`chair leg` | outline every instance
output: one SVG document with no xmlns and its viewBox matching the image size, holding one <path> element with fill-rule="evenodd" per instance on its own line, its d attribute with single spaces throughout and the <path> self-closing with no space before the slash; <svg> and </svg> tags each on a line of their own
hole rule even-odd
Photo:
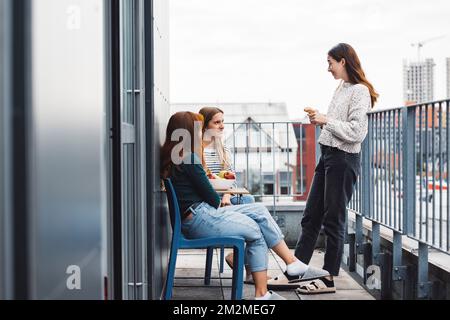
<svg viewBox="0 0 450 320">
<path fill-rule="evenodd" d="M 220 271 L 218 271 L 222 274 L 224 271 L 224 267 L 225 251 L 225 247 L 223 246 L 221 247 L 220 264 Z"/>
<path fill-rule="evenodd" d="M 168 269 L 164 299 L 167 300 L 171 300 L 172 298 L 173 288 L 175 275 L 177 256 L 178 248 L 172 248 L 171 250 Z"/>
<path fill-rule="evenodd" d="M 232 293 L 231 300 L 242 300 L 243 282 L 243 276 L 244 248 L 242 247 L 234 247 L 233 262 L 233 272 L 232 289 Z"/>
<path fill-rule="evenodd" d="M 204 284 L 206 285 L 210 285 L 211 278 L 212 264 L 213 256 L 213 252 L 214 248 L 212 247 L 208 247 L 207 250 L 206 262 L 205 273 Z"/>
</svg>

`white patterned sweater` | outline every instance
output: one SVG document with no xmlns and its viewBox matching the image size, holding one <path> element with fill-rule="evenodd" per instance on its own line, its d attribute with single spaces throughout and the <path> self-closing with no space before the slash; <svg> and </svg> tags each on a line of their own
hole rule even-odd
<svg viewBox="0 0 450 320">
<path fill-rule="evenodd" d="M 361 145 L 366 137 L 368 130 L 368 117 L 367 112 L 371 111 L 371 98 L 369 90 L 364 84 L 351 84 L 345 81 L 335 92 L 327 113 L 328 123 L 323 126 L 318 142 L 323 145 L 334 147 L 349 153 L 359 153 L 361 150 Z"/>
</svg>

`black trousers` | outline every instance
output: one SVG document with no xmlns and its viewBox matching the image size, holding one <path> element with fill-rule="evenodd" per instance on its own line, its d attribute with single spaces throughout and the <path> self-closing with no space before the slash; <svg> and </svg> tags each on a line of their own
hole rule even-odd
<svg viewBox="0 0 450 320">
<path fill-rule="evenodd" d="M 305 264 L 309 264 L 314 251 L 318 236 L 323 225 L 326 236 L 326 249 L 323 269 L 328 271 L 332 276 L 338 276 L 342 258 L 344 245 L 346 220 L 346 209 L 350 201 L 358 176 L 361 171 L 361 158 L 360 154 L 351 154 L 335 148 L 321 145 L 322 156 L 316 168 L 313 181 L 306 205 L 303 218 L 301 222 L 302 232 L 298 240 L 295 251 L 295 256 Z"/>
</svg>

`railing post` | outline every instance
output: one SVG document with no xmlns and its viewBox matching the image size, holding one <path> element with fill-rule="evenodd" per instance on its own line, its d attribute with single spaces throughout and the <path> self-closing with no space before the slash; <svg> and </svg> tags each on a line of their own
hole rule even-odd
<svg viewBox="0 0 450 320">
<path fill-rule="evenodd" d="M 416 125 L 416 109 L 411 107 L 407 107 L 402 110 L 403 130 L 403 157 L 402 161 L 403 171 L 403 175 L 402 179 L 403 183 L 403 235 L 414 236 L 414 226 L 416 207 L 416 141 L 415 137 Z"/>
<path fill-rule="evenodd" d="M 368 130 L 367 145 L 364 146 L 363 153 L 364 151 L 362 174 L 364 180 L 363 191 L 363 203 L 364 211 L 370 219 L 374 218 L 374 207 L 370 204 L 375 204 L 374 199 L 374 194 L 375 190 L 374 185 L 374 165 L 372 165 L 373 157 L 376 155 L 374 145 L 375 141 L 374 140 L 375 135 L 374 132 L 374 115 L 369 115 L 368 120 Z M 379 279 L 380 283 L 381 296 L 386 298 L 387 294 L 381 290 L 388 286 L 384 283 L 387 278 L 386 273 L 387 270 L 385 260 L 386 262 L 386 258 L 381 251 L 381 242 L 380 225 L 377 221 L 372 220 L 372 263 L 380 268 L 381 274 Z"/>
<path fill-rule="evenodd" d="M 402 234 L 394 230 L 393 235 L 392 269 L 393 267 L 392 274 L 392 281 L 397 282 L 401 282 L 402 290 L 402 298 L 405 299 L 405 291 L 404 287 L 405 283 L 408 279 L 408 267 L 403 265 L 402 252 L 403 248 L 402 247 Z"/>
<path fill-rule="evenodd" d="M 371 217 L 372 215 L 370 203 L 371 203 L 371 180 L 372 182 L 371 175 L 371 164 L 370 157 L 371 159 L 370 149 L 372 134 L 370 130 L 368 136 L 364 142 L 362 146 L 362 168 L 361 173 L 362 193 L 362 215 L 365 216 Z"/>
<path fill-rule="evenodd" d="M 411 107 L 404 109 L 403 116 L 403 173 L 403 234 L 413 237 L 415 236 L 416 198 L 416 141 L 415 137 L 416 125 L 416 108 Z M 426 299 L 430 297 L 430 284 L 428 281 L 428 245 L 423 243 L 419 242 L 418 263 L 417 288 L 417 298 L 422 299 Z M 395 247 L 395 234 L 394 236 L 394 249 Z"/>
<path fill-rule="evenodd" d="M 356 215 L 356 240 L 357 254 L 364 254 L 364 246 L 363 223 L 363 218 L 366 216 L 370 216 L 370 160 L 369 162 L 370 155 L 369 142 L 367 138 L 363 143 L 362 148 L 362 166 L 360 183 L 362 183 L 362 209 L 360 213 Z"/>
<path fill-rule="evenodd" d="M 348 234 L 348 236 L 347 240 L 349 245 L 349 249 L 348 266 L 350 272 L 355 272 L 356 270 L 356 265 L 355 240 L 355 234 Z"/>
<path fill-rule="evenodd" d="M 380 294 L 382 300 L 392 299 L 392 264 L 392 260 L 391 256 L 389 252 L 379 253 L 379 260 L 381 271 L 381 286 L 380 290 L 381 290 Z"/>
<path fill-rule="evenodd" d="M 372 221 L 372 254 L 373 263 L 380 266 L 381 261 L 380 257 L 381 251 L 381 239 L 380 228 L 380 224 L 375 221 Z"/>
<path fill-rule="evenodd" d="M 416 128 L 415 109 L 406 107 L 401 110 L 402 118 L 402 180 L 403 190 L 400 191 L 403 197 L 402 226 L 402 232 L 394 230 L 393 237 L 393 247 L 392 280 L 403 282 L 407 280 L 408 274 L 408 267 L 403 265 L 402 256 L 403 247 L 402 246 L 402 239 L 403 235 L 413 233 L 415 210 L 415 178 L 416 156 L 415 152 L 416 148 L 415 133 Z"/>
<path fill-rule="evenodd" d="M 428 281 L 428 245 L 424 243 L 419 243 L 418 257 L 417 292 L 417 299 L 430 299 L 431 282 Z"/>
<path fill-rule="evenodd" d="M 355 243 L 356 263 L 362 259 L 360 263 L 362 270 L 362 276 L 365 283 L 367 279 L 366 270 L 372 262 L 371 255 L 372 249 L 371 244 L 364 241 L 364 227 L 363 222 L 365 216 L 370 216 L 370 142 L 370 136 L 362 143 L 362 165 L 360 179 L 359 183 L 362 184 L 361 212 L 357 213 L 356 212 L 355 234 Z"/>
</svg>

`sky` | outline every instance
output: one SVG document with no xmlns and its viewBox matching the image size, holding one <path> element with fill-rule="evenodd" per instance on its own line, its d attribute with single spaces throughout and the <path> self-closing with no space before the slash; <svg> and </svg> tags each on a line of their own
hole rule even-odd
<svg viewBox="0 0 450 320">
<path fill-rule="evenodd" d="M 366 75 L 380 95 L 378 109 L 403 106 L 403 59 L 417 60 L 417 48 L 410 44 L 438 37 L 445 36 L 426 43 L 421 52 L 421 58 L 435 58 L 435 100 L 446 98 L 446 79 L 445 58 L 450 56 L 450 0 L 445 0 L 277 0 L 170 0 L 170 103 L 286 102 L 291 120 L 305 117 L 303 110 L 307 105 L 326 112 L 334 91 L 339 84 L 327 71 L 327 51 L 340 42 L 350 43 L 357 51 Z"/>
</svg>

